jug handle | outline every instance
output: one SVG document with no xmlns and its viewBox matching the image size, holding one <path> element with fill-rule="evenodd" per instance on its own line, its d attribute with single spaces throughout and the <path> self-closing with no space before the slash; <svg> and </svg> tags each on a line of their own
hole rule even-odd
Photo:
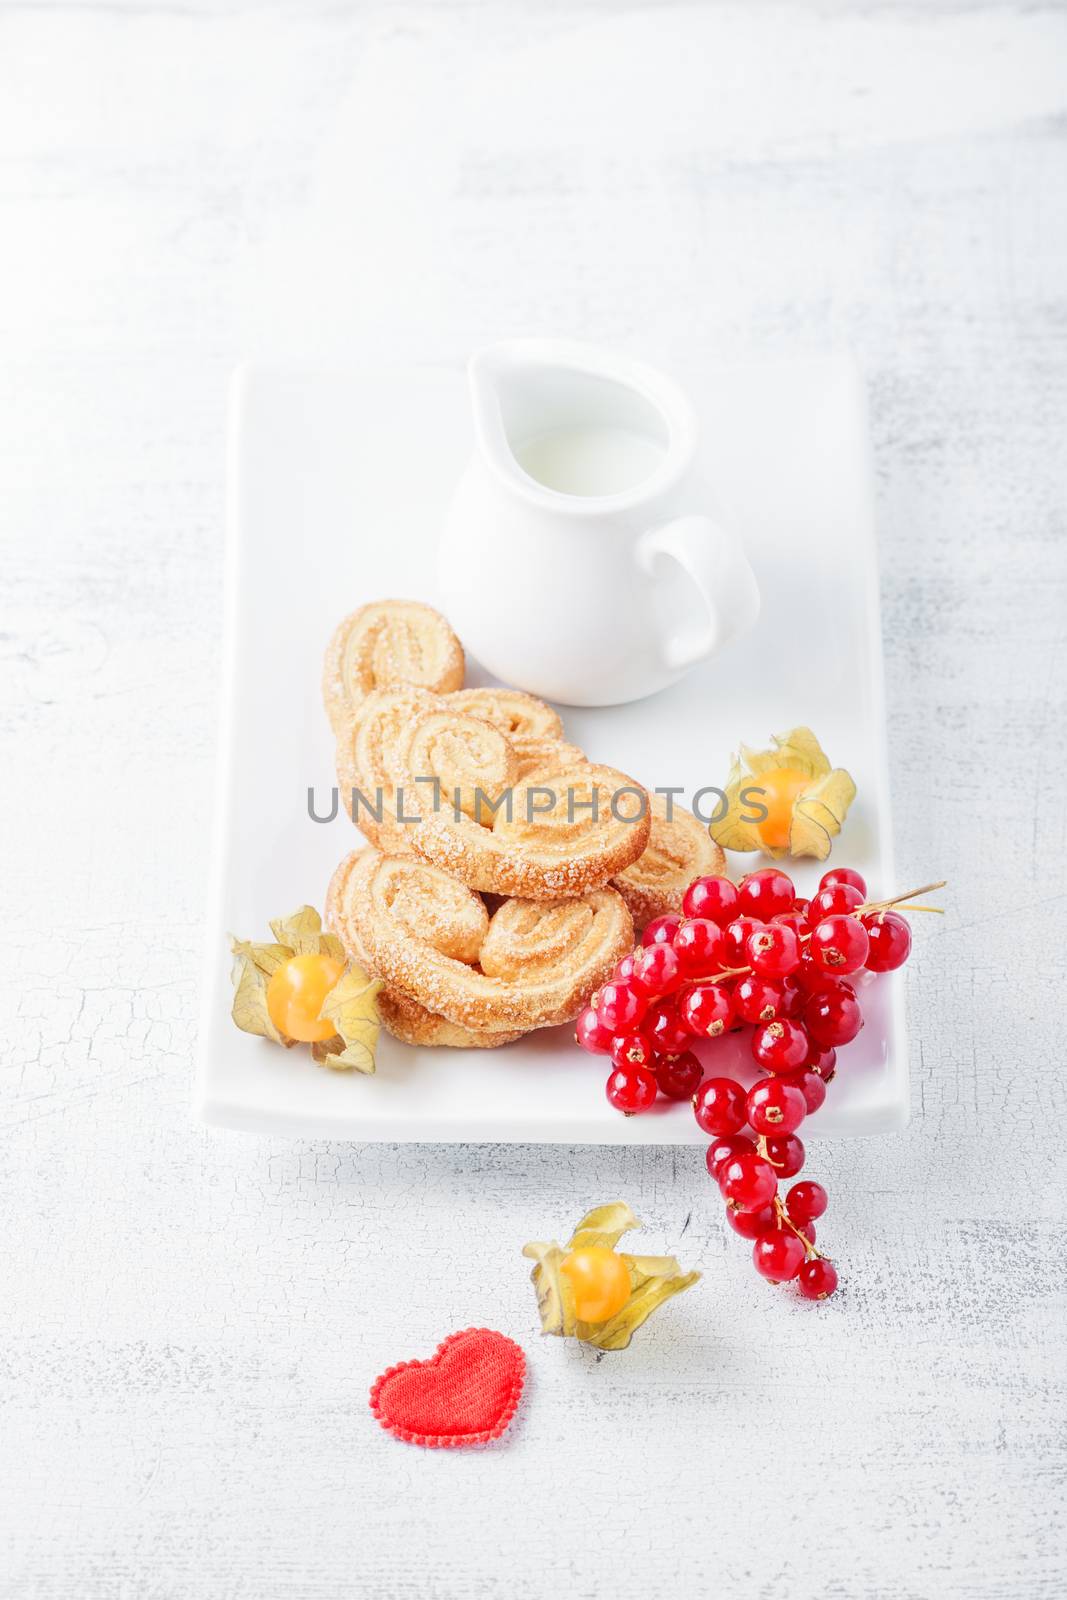
<svg viewBox="0 0 1067 1600">
<path fill-rule="evenodd" d="M 639 566 L 652 578 L 661 557 L 670 557 L 683 569 L 698 591 L 708 616 L 705 628 L 669 634 L 662 642 L 664 662 L 671 671 L 681 671 L 709 657 L 724 645 L 748 630 L 755 623 L 761 605 L 754 573 L 736 537 L 709 517 L 691 514 L 644 533 L 638 545 Z"/>
</svg>

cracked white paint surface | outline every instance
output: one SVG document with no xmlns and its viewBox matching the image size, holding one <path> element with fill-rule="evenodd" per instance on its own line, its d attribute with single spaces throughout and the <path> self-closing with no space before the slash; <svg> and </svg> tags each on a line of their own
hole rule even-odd
<svg viewBox="0 0 1067 1600">
<path fill-rule="evenodd" d="M 1060 1596 L 1064 1589 L 1063 1039 L 1067 548 L 1064 525 L 1067 17 L 1058 6 L 672 6 L 472 0 L 228 8 L 191 5 L 0 6 L 0 694 L 5 980 L 0 991 L 4 1595 L 454 1600 L 715 1593 L 744 1600 Z M 249 342 L 428 350 L 453 361 L 479 339 L 515 329 L 580 333 L 655 352 L 693 329 L 728 356 L 848 339 L 872 378 L 898 859 L 907 882 L 951 878 L 945 924 L 921 927 L 907 984 L 916 1049 L 914 1123 L 902 1138 L 814 1146 L 810 1168 L 832 1192 L 823 1237 L 846 1280 L 834 1305 L 812 1309 L 756 1281 L 691 1151 L 346 1147 L 209 1135 L 188 1120 L 219 663 L 224 376 Z M 564 1230 L 590 1200 L 620 1196 L 647 1220 L 649 1247 L 675 1249 L 706 1276 L 616 1358 L 538 1341 L 520 1244 Z M 521 1339 L 531 1360 L 528 1398 L 507 1443 L 483 1454 L 427 1454 L 399 1446 L 371 1425 L 364 1394 L 379 1369 L 483 1320 Z M 278 284 L 317 265 L 307 315 L 278 309 Z"/>
</svg>

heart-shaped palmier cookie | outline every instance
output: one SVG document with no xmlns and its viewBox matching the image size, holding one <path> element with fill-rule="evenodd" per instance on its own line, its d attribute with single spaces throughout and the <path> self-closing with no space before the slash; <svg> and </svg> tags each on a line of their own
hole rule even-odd
<svg viewBox="0 0 1067 1600">
<path fill-rule="evenodd" d="M 525 1380 L 525 1357 L 521 1348 L 505 1335 L 483 1328 L 472 1328 L 448 1336 L 429 1360 L 404 1362 L 390 1368 L 377 1378 L 370 1392 L 370 1407 L 382 1427 L 402 1440 L 428 1447 L 454 1447 L 487 1442 L 502 1435 L 517 1408 Z"/>
<path fill-rule="evenodd" d="M 367 848 L 347 856 L 334 873 L 327 895 L 327 919 L 353 961 L 367 967 L 391 989 L 462 1028 L 479 1032 L 526 1031 L 572 1020 L 633 944 L 633 919 L 615 890 L 599 890 L 550 902 L 505 899 L 490 916 L 482 898 L 446 873 L 425 863 L 386 856 Z"/>
</svg>

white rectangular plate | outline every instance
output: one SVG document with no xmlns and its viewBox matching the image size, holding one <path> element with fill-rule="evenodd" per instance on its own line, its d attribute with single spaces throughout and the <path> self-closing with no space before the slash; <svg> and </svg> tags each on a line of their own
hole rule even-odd
<svg viewBox="0 0 1067 1600">
<path fill-rule="evenodd" d="M 236 1031 L 230 1019 L 229 933 L 267 939 L 267 918 L 322 900 L 333 867 L 359 840 L 343 812 L 329 825 L 310 819 L 307 792 L 313 785 L 319 814 L 328 813 L 334 777 L 331 739 L 318 691 L 323 649 L 338 618 L 368 600 L 397 594 L 435 601 L 435 543 L 446 503 L 471 446 L 465 379 L 458 370 L 418 369 L 384 375 L 257 367 L 237 375 L 231 408 L 227 634 L 221 762 L 196 1108 L 208 1123 L 257 1131 L 384 1141 L 704 1143 L 687 1104 L 661 1104 L 650 1114 L 624 1120 L 604 1100 L 605 1063 L 578 1050 L 569 1028 L 544 1031 L 496 1051 L 415 1050 L 382 1033 L 376 1076 L 336 1075 L 315 1066 L 304 1049 L 286 1051 Z M 835 856 L 865 872 L 872 891 L 893 892 L 871 468 L 863 388 L 848 359 L 678 373 L 699 411 L 708 474 L 728 516 L 744 538 L 764 594 L 761 618 L 751 636 L 664 693 L 631 706 L 563 711 L 567 734 L 590 754 L 656 786 L 682 786 L 686 796 L 724 782 L 731 750 L 804 722 L 813 727 L 833 760 L 853 773 L 859 793 Z M 872 980 L 864 992 L 865 1030 L 839 1057 L 839 1070 L 812 1132 L 864 1134 L 898 1129 L 908 1120 L 908 1081 L 900 979 Z M 706 1047 L 721 1068 L 749 1067 L 736 1039 Z M 805 893 L 817 882 L 818 868 L 804 865 L 794 874 Z M 735 876 L 759 859 L 734 857 Z M 468 681 L 490 681 L 472 663 Z"/>
</svg>

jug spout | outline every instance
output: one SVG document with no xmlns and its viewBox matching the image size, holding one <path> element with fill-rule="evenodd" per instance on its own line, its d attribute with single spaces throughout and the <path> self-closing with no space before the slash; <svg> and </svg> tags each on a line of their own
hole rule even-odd
<svg viewBox="0 0 1067 1600">
<path fill-rule="evenodd" d="M 477 445 L 486 462 L 511 490 L 561 510 L 559 497 L 588 502 L 662 490 L 689 467 L 696 432 L 687 400 L 667 379 L 639 364 L 578 342 L 527 338 L 505 341 L 483 348 L 470 359 L 468 371 Z"/>
<path fill-rule="evenodd" d="M 505 342 L 486 347 L 474 354 L 468 362 L 468 378 L 477 446 L 483 455 L 499 469 L 507 467 L 511 453 L 508 430 L 505 420 L 505 404 L 509 413 L 514 412 L 521 387 L 521 369 L 514 356 L 514 342 Z"/>
</svg>

